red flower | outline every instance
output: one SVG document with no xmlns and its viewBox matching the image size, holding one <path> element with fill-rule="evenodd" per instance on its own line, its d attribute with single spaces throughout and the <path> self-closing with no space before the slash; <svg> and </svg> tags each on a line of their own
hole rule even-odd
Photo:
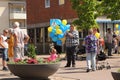
<svg viewBox="0 0 120 80">
<path fill-rule="evenodd" d="M 19 62 L 23 60 L 21 59 L 16 59 L 18 58 L 14 59 L 14 62 Z"/>
<path fill-rule="evenodd" d="M 38 61 L 35 59 L 28 59 L 27 62 L 29 64 L 38 64 Z"/>
</svg>

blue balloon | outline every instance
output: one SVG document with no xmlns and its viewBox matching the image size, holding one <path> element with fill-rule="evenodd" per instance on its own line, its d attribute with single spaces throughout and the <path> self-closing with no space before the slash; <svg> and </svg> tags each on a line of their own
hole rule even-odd
<svg viewBox="0 0 120 80">
<path fill-rule="evenodd" d="M 51 26 L 54 21 L 54 19 L 50 19 L 50 24 Z"/>
<path fill-rule="evenodd" d="M 51 38 L 55 36 L 55 34 L 51 32 L 49 35 Z"/>
<path fill-rule="evenodd" d="M 56 29 L 52 29 L 52 33 L 56 34 L 54 33 L 56 33 Z"/>
<path fill-rule="evenodd" d="M 55 19 L 55 23 L 58 25 L 61 25 L 62 23 L 60 19 Z"/>
<path fill-rule="evenodd" d="M 63 41 L 59 40 L 59 39 L 63 38 L 65 33 L 66 33 L 66 31 L 70 29 L 70 24 L 64 25 L 63 25 L 61 20 L 59 19 L 50 19 L 50 26 L 53 28 L 51 33 L 49 35 L 52 39 L 52 41 L 56 42 L 57 40 L 57 44 L 60 44 L 61 46 L 62 42 Z M 60 26 L 60 31 L 61 29 L 63 33 L 61 34 L 57 34 L 56 36 L 56 27 L 55 29 L 56 25 Z"/>
<path fill-rule="evenodd" d="M 63 31 L 61 32 L 65 32 L 65 26 L 61 24 L 60 27 L 60 29 Z"/>
<path fill-rule="evenodd" d="M 69 30 L 70 28 L 70 24 L 69 24 L 65 26 L 65 30 Z"/>
<path fill-rule="evenodd" d="M 64 34 L 59 34 L 58 37 L 59 39 L 64 37 Z"/>
<path fill-rule="evenodd" d="M 56 42 L 58 39 L 55 35 L 53 38 L 52 36 L 52 41 Z"/>
<path fill-rule="evenodd" d="M 59 40 L 55 43 L 58 43 L 56 44 L 61 46 L 62 45 L 62 41 L 60 40 Z"/>
<path fill-rule="evenodd" d="M 118 27 L 118 30 L 120 30 L 120 24 Z"/>
</svg>

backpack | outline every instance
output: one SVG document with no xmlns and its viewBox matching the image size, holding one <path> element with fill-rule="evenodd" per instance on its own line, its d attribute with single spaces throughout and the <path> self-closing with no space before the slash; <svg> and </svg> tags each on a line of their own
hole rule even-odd
<svg viewBox="0 0 120 80">
<path fill-rule="evenodd" d="M 100 51 L 100 54 L 97 54 L 97 58 L 99 61 L 106 60 L 107 56 L 103 51 Z"/>
</svg>

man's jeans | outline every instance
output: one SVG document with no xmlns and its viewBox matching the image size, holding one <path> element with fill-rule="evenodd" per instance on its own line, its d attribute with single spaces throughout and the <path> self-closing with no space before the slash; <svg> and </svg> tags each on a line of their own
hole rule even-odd
<svg viewBox="0 0 120 80">
<path fill-rule="evenodd" d="M 96 57 L 97 53 L 86 53 L 87 66 L 88 69 L 96 70 Z"/>
</svg>

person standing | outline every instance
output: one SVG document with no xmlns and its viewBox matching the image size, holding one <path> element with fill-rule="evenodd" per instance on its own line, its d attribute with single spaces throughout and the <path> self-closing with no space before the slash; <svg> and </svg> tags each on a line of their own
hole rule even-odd
<svg viewBox="0 0 120 80">
<path fill-rule="evenodd" d="M 2 53 L 2 66 L 3 66 L 2 70 L 7 71 L 8 70 L 7 67 L 6 62 L 8 59 L 8 49 L 7 36 L 8 30 L 4 29 L 6 30 L 3 30 L 3 34 L 1 35 L 0 36 L 0 49 Z"/>
<path fill-rule="evenodd" d="M 113 43 L 112 45 L 113 38 L 113 34 L 111 28 L 109 28 L 107 29 L 106 38 L 106 45 L 105 46 L 107 47 L 108 51 L 108 56 L 112 56 L 112 49 Z"/>
<path fill-rule="evenodd" d="M 13 59 L 14 55 L 14 50 L 13 49 L 14 45 L 14 41 L 13 30 L 11 27 L 8 31 L 9 35 L 8 44 L 8 56 L 10 61 L 11 61 L 15 60 Z"/>
<path fill-rule="evenodd" d="M 74 25 L 71 24 L 70 27 L 70 32 L 69 30 L 66 34 L 66 53 L 67 59 L 67 63 L 65 67 L 70 67 L 72 63 L 72 67 L 75 67 L 75 62 L 76 58 L 75 60 L 76 56 L 76 48 L 79 44 L 79 34 L 77 30 L 75 29 Z"/>
<path fill-rule="evenodd" d="M 18 27 L 20 26 L 19 22 L 14 22 L 13 29 L 14 27 L 14 59 L 24 59 L 24 44 L 28 42 L 29 38 L 29 36 L 28 36 L 26 32 L 26 34 L 22 31 L 23 30 Z"/>
<path fill-rule="evenodd" d="M 54 46 L 57 51 L 57 53 L 59 56 L 60 58 L 60 54 L 62 53 L 62 45 L 58 45 L 57 43 L 54 43 Z"/>
<path fill-rule="evenodd" d="M 87 71 L 85 72 L 89 72 L 91 70 L 95 71 L 96 69 L 96 58 L 98 46 L 98 40 L 93 33 L 93 30 L 91 29 L 89 29 L 88 34 L 85 38 L 85 43 L 86 51 L 86 55 L 87 67 Z"/>
</svg>

